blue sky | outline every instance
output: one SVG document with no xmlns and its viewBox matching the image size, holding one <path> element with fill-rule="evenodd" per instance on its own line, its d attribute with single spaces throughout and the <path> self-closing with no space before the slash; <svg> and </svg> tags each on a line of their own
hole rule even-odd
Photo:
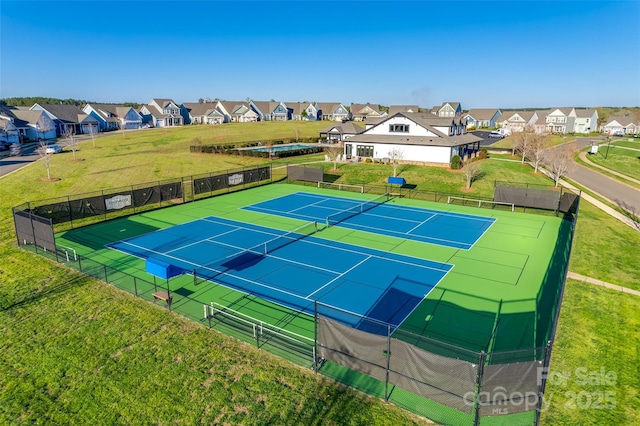
<svg viewBox="0 0 640 426">
<path fill-rule="evenodd" d="M 463 108 L 499 107 L 504 108 L 568 106 L 640 106 L 640 1 L 497 1 L 413 1 L 409 2 L 375 1 L 139 1 L 0 1 L 0 97 L 39 96 L 82 99 L 100 102 L 147 102 L 152 98 L 171 98 L 177 102 L 197 102 L 199 98 L 243 100 L 249 97 L 256 100 L 340 102 L 344 104 L 368 102 L 385 105 L 412 104 L 428 107 L 450 101 L 461 101 Z"/>
</svg>

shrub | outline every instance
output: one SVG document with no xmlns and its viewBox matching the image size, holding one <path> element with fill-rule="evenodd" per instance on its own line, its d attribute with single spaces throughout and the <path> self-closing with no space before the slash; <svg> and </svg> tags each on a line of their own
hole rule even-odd
<svg viewBox="0 0 640 426">
<path fill-rule="evenodd" d="M 484 159 L 488 158 L 488 152 L 486 148 L 482 148 L 479 154 L 479 158 Z"/>
<path fill-rule="evenodd" d="M 451 169 L 457 170 L 461 168 L 461 159 L 459 155 L 455 155 L 451 158 L 451 162 L 450 165 Z"/>
</svg>

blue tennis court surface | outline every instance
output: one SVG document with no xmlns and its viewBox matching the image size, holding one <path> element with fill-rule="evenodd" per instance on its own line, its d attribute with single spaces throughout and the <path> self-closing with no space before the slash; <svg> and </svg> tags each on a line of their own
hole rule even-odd
<svg viewBox="0 0 640 426">
<path fill-rule="evenodd" d="M 322 239 L 307 234 L 308 228 L 296 234 L 215 217 L 209 217 L 110 244 L 111 248 L 145 259 L 151 258 L 176 266 L 184 271 L 234 289 L 266 299 L 290 308 L 308 313 L 314 313 L 314 300 L 346 311 L 398 326 L 451 269 L 451 265 Z M 355 323 L 352 316 L 345 314 L 340 320 L 360 328 L 365 326 Z"/>
<path fill-rule="evenodd" d="M 338 226 L 364 231 L 468 250 L 486 232 L 496 219 L 485 217 L 381 203 L 375 203 L 362 213 L 356 214 L 340 222 Z M 299 192 L 245 207 L 245 209 L 258 212 L 295 218 L 310 221 L 324 222 L 326 218 L 348 209 L 356 207 L 364 201 L 360 200 Z"/>
</svg>

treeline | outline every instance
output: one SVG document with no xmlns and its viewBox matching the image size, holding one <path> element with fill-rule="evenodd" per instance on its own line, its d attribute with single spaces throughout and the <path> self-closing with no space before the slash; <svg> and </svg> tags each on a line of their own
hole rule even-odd
<svg viewBox="0 0 640 426">
<path fill-rule="evenodd" d="M 12 106 L 17 106 L 30 107 L 37 103 L 40 104 L 51 104 L 74 105 L 82 108 L 88 103 L 107 103 L 105 102 L 98 102 L 75 99 L 67 98 L 69 99 L 64 99 L 45 97 L 10 97 L 0 99 L 0 105 L 5 106 L 7 105 Z M 137 110 L 143 104 L 132 102 L 125 102 L 121 105 L 132 107 Z"/>
</svg>

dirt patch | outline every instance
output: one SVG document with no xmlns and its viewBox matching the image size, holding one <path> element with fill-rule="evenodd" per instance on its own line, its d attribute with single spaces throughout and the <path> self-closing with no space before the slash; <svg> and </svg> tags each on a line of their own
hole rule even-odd
<svg viewBox="0 0 640 426">
<path fill-rule="evenodd" d="M 61 180 L 61 178 L 40 178 L 40 181 L 45 182 L 56 182 Z"/>
</svg>

